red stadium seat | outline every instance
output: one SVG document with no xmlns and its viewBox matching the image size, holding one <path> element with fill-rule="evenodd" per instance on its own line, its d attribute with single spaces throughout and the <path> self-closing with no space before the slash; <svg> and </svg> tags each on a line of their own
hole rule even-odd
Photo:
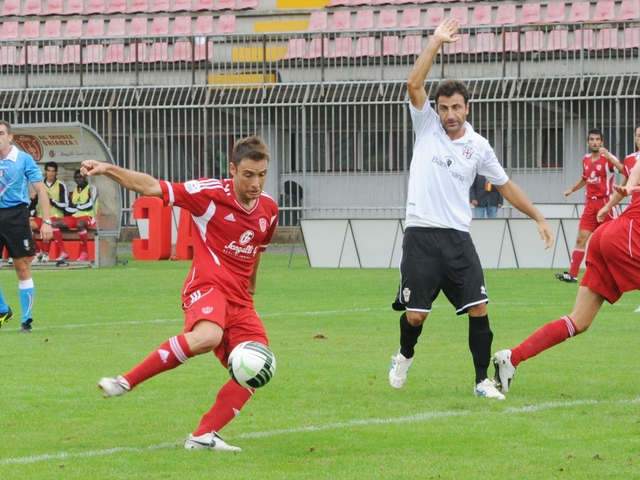
<svg viewBox="0 0 640 480">
<path fill-rule="evenodd" d="M 62 33 L 62 22 L 59 20 L 47 20 L 44 25 L 43 33 L 42 37 L 50 39 L 55 38 L 60 38 Z"/>
<path fill-rule="evenodd" d="M 21 48 L 20 58 L 18 64 L 21 65 L 34 65 L 39 63 L 39 47 L 36 45 L 28 45 Z"/>
<path fill-rule="evenodd" d="M 592 21 L 611 21 L 615 19 L 615 1 L 601 1 L 603 0 L 597 2 L 593 18 Z"/>
<path fill-rule="evenodd" d="M 236 15 L 221 15 L 218 19 L 218 25 L 216 33 L 221 34 L 228 34 L 236 32 Z"/>
<path fill-rule="evenodd" d="M 172 33 L 174 35 L 191 35 L 192 31 L 192 18 L 184 16 L 179 16 L 174 18 Z"/>
<path fill-rule="evenodd" d="M 398 36 L 395 35 L 391 36 L 386 36 L 382 37 L 382 56 L 395 56 L 399 55 L 401 51 L 400 46 L 400 41 Z"/>
<path fill-rule="evenodd" d="M 61 64 L 79 64 L 81 60 L 81 46 L 78 44 L 71 45 L 66 45 L 63 50 L 63 54 Z"/>
<path fill-rule="evenodd" d="M 108 45 L 106 50 L 105 57 L 103 63 L 107 64 L 116 63 L 126 63 L 125 52 L 125 44 L 121 43 L 116 44 L 112 44 Z"/>
<path fill-rule="evenodd" d="M 58 15 L 65 14 L 63 6 L 63 0 L 46 0 L 46 2 L 42 12 L 43 15 Z M 52 63 L 54 62 L 49 62 Z"/>
<path fill-rule="evenodd" d="M 572 43 L 569 43 L 568 49 L 571 50 L 592 50 L 595 48 L 594 35 L 594 31 L 591 29 L 576 29 L 573 34 Z"/>
<path fill-rule="evenodd" d="M 492 32 L 488 32 L 484 33 L 480 32 L 475 34 L 475 47 L 471 53 L 488 53 L 496 51 L 495 46 L 495 34 Z"/>
<path fill-rule="evenodd" d="M 5 0 L 3 5 L 2 14 L 1 12 L 2 17 L 11 16 L 15 16 L 20 15 L 21 11 L 21 5 L 20 0 Z"/>
<path fill-rule="evenodd" d="M 426 16 L 424 26 L 429 27 L 433 27 L 437 26 L 441 24 L 445 17 L 444 12 L 444 7 L 431 7 L 433 8 L 428 8 L 426 12 Z"/>
<path fill-rule="evenodd" d="M 401 55 L 404 56 L 419 55 L 422 51 L 422 35 L 407 35 L 403 40 Z"/>
<path fill-rule="evenodd" d="M 349 0 L 332 0 L 325 6 L 330 8 L 331 7 L 348 6 L 349 4 Z"/>
<path fill-rule="evenodd" d="M 0 39 L 5 40 L 19 39 L 19 23 L 12 21 L 2 22 L 2 28 L 0 32 Z"/>
<path fill-rule="evenodd" d="M 350 7 L 364 6 L 368 5 L 372 5 L 373 0 L 351 0 L 349 4 Z"/>
<path fill-rule="evenodd" d="M 136 17 L 131 19 L 129 36 L 137 37 L 144 36 L 148 35 L 148 19 L 145 17 Z"/>
<path fill-rule="evenodd" d="M 375 37 L 361 37 L 357 39 L 356 46 L 355 57 L 370 57 L 379 56 L 379 53 L 376 53 L 375 42 Z"/>
<path fill-rule="evenodd" d="M 104 13 L 106 12 L 106 0 L 89 0 L 88 5 L 85 11 L 84 12 L 85 14 Z"/>
<path fill-rule="evenodd" d="M 374 10 L 357 10 L 356 16 L 353 28 L 355 30 L 372 29 L 374 25 Z"/>
<path fill-rule="evenodd" d="M 42 11 L 42 0 L 27 0 L 24 2 L 23 15 L 27 16 L 36 15 L 41 15 Z"/>
<path fill-rule="evenodd" d="M 194 61 L 201 61 L 205 60 L 207 61 L 211 59 L 213 55 L 213 42 L 209 41 L 204 43 L 196 43 L 194 46 Z"/>
<path fill-rule="evenodd" d="M 420 26 L 420 21 L 421 13 L 420 9 L 407 9 L 403 11 L 401 18 L 400 25 L 401 28 L 416 28 Z"/>
<path fill-rule="evenodd" d="M 78 38 L 82 37 L 83 33 L 83 20 L 77 19 L 73 19 L 67 21 L 65 25 L 65 37 L 72 38 Z"/>
<path fill-rule="evenodd" d="M 640 1 L 636 0 L 623 0 L 620 6 L 620 10 L 618 16 L 616 20 L 620 21 L 625 20 L 636 20 L 640 19 Z"/>
<path fill-rule="evenodd" d="M 66 15 L 82 14 L 84 10 L 84 0 L 67 0 L 66 7 L 62 13 Z"/>
<path fill-rule="evenodd" d="M 504 32 L 499 35 L 497 48 L 496 51 L 499 52 L 519 52 L 520 34 L 517 32 Z"/>
<path fill-rule="evenodd" d="M 525 24 L 536 23 L 540 22 L 541 18 L 541 5 L 537 3 L 525 3 L 521 8 L 521 15 L 518 24 Z"/>
<path fill-rule="evenodd" d="M 598 31 L 595 46 L 595 50 L 618 49 L 618 28 L 603 28 Z"/>
<path fill-rule="evenodd" d="M 351 28 L 351 11 L 335 11 L 332 16 L 332 21 L 331 30 L 347 30 Z"/>
<path fill-rule="evenodd" d="M 193 44 L 189 41 L 182 41 L 174 43 L 173 52 L 172 61 L 192 61 L 193 55 Z"/>
<path fill-rule="evenodd" d="M 329 38 L 312 38 L 310 44 L 309 53 L 306 58 L 312 59 L 319 58 L 323 58 L 328 55 L 329 47 Z"/>
<path fill-rule="evenodd" d="M 505 5 L 499 5 L 497 11 L 496 21 L 495 23 L 499 25 L 511 24 L 515 24 L 517 16 L 516 13 L 516 4 L 507 4 Z"/>
<path fill-rule="evenodd" d="M 193 7 L 193 11 L 201 11 L 203 10 L 210 11 L 214 10 L 214 0 L 195 0 L 195 3 Z"/>
<path fill-rule="evenodd" d="M 309 31 L 322 31 L 327 30 L 328 25 L 327 12 L 323 11 L 316 11 L 311 13 L 309 25 L 307 29 Z"/>
<path fill-rule="evenodd" d="M 0 65 L 17 65 L 19 62 L 19 56 L 17 47 L 13 46 L 2 46 L 0 49 Z"/>
<path fill-rule="evenodd" d="M 26 39 L 35 39 L 40 37 L 40 21 L 25 21 L 23 24 L 21 38 Z"/>
<path fill-rule="evenodd" d="M 476 6 L 473 10 L 471 25 L 488 25 L 492 23 L 492 8 L 491 4 L 486 6 Z"/>
<path fill-rule="evenodd" d="M 524 31 L 524 42 L 521 48 L 521 51 L 526 52 L 539 51 L 543 51 L 544 37 L 544 31 Z"/>
<path fill-rule="evenodd" d="M 91 19 L 87 23 L 86 37 L 100 37 L 104 36 L 104 19 Z"/>
<path fill-rule="evenodd" d="M 289 39 L 286 54 L 281 58 L 284 60 L 288 60 L 305 58 L 307 55 L 306 49 L 307 45 L 306 39 L 300 38 Z"/>
<path fill-rule="evenodd" d="M 562 29 L 564 30 L 553 30 L 549 31 L 547 35 L 547 39 L 546 50 L 551 51 L 568 50 L 568 30 Z"/>
<path fill-rule="evenodd" d="M 590 2 L 578 1 L 572 4 L 569 15 L 568 22 L 575 23 L 579 23 L 589 21 L 590 17 Z M 564 21 L 564 18 L 560 21 Z"/>
<path fill-rule="evenodd" d="M 329 58 L 348 57 L 352 57 L 352 47 L 353 39 L 350 37 L 337 37 L 334 42 L 334 49 L 332 53 L 328 55 Z"/>
<path fill-rule="evenodd" d="M 378 29 L 391 29 L 397 27 L 397 10 L 393 9 L 387 9 L 385 10 L 381 10 L 379 14 L 377 26 Z"/>
<path fill-rule="evenodd" d="M 82 62 L 86 64 L 91 63 L 104 63 L 104 53 L 105 49 L 103 44 L 88 44 L 86 47 L 86 54 Z"/>
<path fill-rule="evenodd" d="M 107 29 L 107 36 L 112 37 L 126 36 L 126 18 L 112 18 L 109 22 Z"/>
<path fill-rule="evenodd" d="M 566 7 L 564 3 L 548 3 L 546 6 L 546 10 L 544 20 L 545 23 L 559 23 L 565 21 L 565 15 Z"/>
<path fill-rule="evenodd" d="M 468 24 L 468 7 L 464 6 L 456 6 L 450 8 L 449 14 L 449 18 L 457 19 L 459 21 L 460 25 L 464 25 Z"/>
<path fill-rule="evenodd" d="M 443 45 L 443 53 L 447 55 L 457 54 L 464 53 L 470 53 L 470 34 L 462 34 L 458 33 L 457 36 L 460 39 L 454 43 L 448 43 Z"/>
<path fill-rule="evenodd" d="M 110 0 L 107 12 L 108 13 L 112 14 L 113 13 L 125 13 L 127 10 L 127 0 Z"/>
<path fill-rule="evenodd" d="M 210 16 L 198 16 L 196 20 L 195 28 L 194 33 L 197 35 L 206 35 L 214 33 L 214 17 Z"/>
<path fill-rule="evenodd" d="M 623 44 L 618 47 L 620 48 L 628 49 L 635 48 L 640 48 L 640 27 L 627 27 L 624 31 L 624 40 Z"/>
<path fill-rule="evenodd" d="M 258 8 L 258 0 L 239 0 L 239 1 L 236 8 L 238 10 L 253 10 Z"/>
<path fill-rule="evenodd" d="M 231 10 L 235 9 L 236 5 L 236 0 L 217 0 L 215 10 Z"/>
<path fill-rule="evenodd" d="M 193 0 L 174 0 L 171 8 L 170 9 L 171 12 L 186 11 L 191 11 L 192 9 Z M 181 50 L 183 50 L 186 48 L 181 46 Z M 174 54 L 174 60 L 175 58 L 175 52 Z M 191 51 L 189 48 L 189 52 Z M 191 60 L 191 58 L 188 59 Z"/>
<path fill-rule="evenodd" d="M 151 35 L 169 35 L 169 23 L 170 17 L 155 17 L 152 22 L 151 29 Z"/>
<path fill-rule="evenodd" d="M 150 7 L 149 12 L 153 13 L 160 12 L 168 12 L 170 9 L 170 0 L 153 0 L 152 6 Z"/>
<path fill-rule="evenodd" d="M 39 62 L 39 64 L 44 65 L 59 64 L 60 62 L 61 47 L 58 45 L 45 45 L 43 48 L 43 54 L 42 58 Z"/>
<path fill-rule="evenodd" d="M 141 42 L 132 44 L 129 47 L 129 56 L 126 62 L 133 63 L 137 62 L 139 63 L 143 63 L 147 62 L 148 57 L 147 56 L 147 44 L 142 41 Z"/>
<path fill-rule="evenodd" d="M 128 13 L 147 13 L 149 9 L 148 2 L 148 0 L 131 0 L 131 3 L 128 10 Z"/>
<path fill-rule="evenodd" d="M 150 48 L 149 55 L 147 61 L 151 63 L 158 62 L 166 62 L 169 60 L 168 49 L 168 42 L 154 42 Z"/>
</svg>

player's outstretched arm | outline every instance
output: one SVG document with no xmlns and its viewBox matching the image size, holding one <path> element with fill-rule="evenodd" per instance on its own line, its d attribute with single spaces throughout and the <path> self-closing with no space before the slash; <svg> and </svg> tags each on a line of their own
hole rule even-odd
<svg viewBox="0 0 640 480">
<path fill-rule="evenodd" d="M 103 175 L 114 180 L 126 189 L 131 190 L 145 196 L 163 197 L 159 181 L 147 174 L 126 169 L 105 162 L 101 162 L 94 160 L 84 160 L 81 165 L 81 173 L 85 176 L 92 176 Z"/>
<path fill-rule="evenodd" d="M 581 177 L 580 180 L 569 189 L 564 192 L 563 195 L 564 200 L 566 201 L 567 197 L 572 193 L 577 190 L 578 190 L 586 185 L 586 181 L 585 179 Z"/>
<path fill-rule="evenodd" d="M 538 231 L 542 240 L 545 245 L 545 250 L 549 248 L 553 245 L 554 239 L 552 232 L 544 216 L 538 211 L 518 185 L 510 180 L 505 184 L 497 187 L 502 196 L 506 199 L 516 208 L 537 222 Z"/>
</svg>

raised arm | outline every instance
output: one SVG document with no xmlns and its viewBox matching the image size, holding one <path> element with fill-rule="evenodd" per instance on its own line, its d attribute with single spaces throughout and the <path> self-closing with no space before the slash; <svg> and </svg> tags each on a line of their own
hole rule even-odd
<svg viewBox="0 0 640 480">
<path fill-rule="evenodd" d="M 565 201 L 568 196 L 575 191 L 578 190 L 586 185 L 586 181 L 582 176 L 579 181 L 570 188 L 563 193 L 563 197 Z"/>
<path fill-rule="evenodd" d="M 550 228 L 545 218 L 535 207 L 526 196 L 519 186 L 510 180 L 505 184 L 500 186 L 496 186 L 499 191 L 505 199 L 509 201 L 513 206 L 537 222 L 540 236 L 545 245 L 545 250 L 549 248 L 553 245 L 554 238 Z"/>
<path fill-rule="evenodd" d="M 604 147 L 600 147 L 600 153 L 606 157 L 607 159 L 619 172 L 624 174 L 624 166 L 622 162 L 621 162 L 612 154 Z"/>
<path fill-rule="evenodd" d="M 125 188 L 146 196 L 162 197 L 162 191 L 158 180 L 147 174 L 133 171 L 111 164 L 94 160 L 84 160 L 81 165 L 81 173 L 85 176 L 92 176 L 103 175 L 112 179 Z"/>
<path fill-rule="evenodd" d="M 443 43 L 454 43 L 460 39 L 452 36 L 459 30 L 459 20 L 446 18 L 437 28 L 430 37 L 427 45 L 421 53 L 415 63 L 409 75 L 407 83 L 409 97 L 412 105 L 417 109 L 421 111 L 427 100 L 427 94 L 424 87 L 424 83 L 439 49 Z"/>
</svg>

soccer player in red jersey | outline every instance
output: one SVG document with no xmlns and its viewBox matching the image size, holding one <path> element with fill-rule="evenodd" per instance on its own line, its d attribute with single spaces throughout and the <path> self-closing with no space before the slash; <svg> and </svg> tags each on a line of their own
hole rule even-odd
<svg viewBox="0 0 640 480">
<path fill-rule="evenodd" d="M 599 227 L 592 236 L 586 260 L 586 269 L 580 284 L 574 306 L 571 313 L 545 325 L 512 350 L 501 350 L 494 354 L 493 360 L 496 368 L 495 381 L 500 384 L 502 391 L 507 392 L 516 368 L 520 363 L 578 334 L 585 332 L 590 326 L 605 300 L 613 304 L 626 292 L 640 289 L 640 254 L 640 201 L 632 201 L 630 205 L 618 218 Z M 640 189 L 637 185 L 640 179 L 640 161 L 632 169 L 626 186 L 615 186 L 615 191 L 623 197 L 638 193 Z"/>
<path fill-rule="evenodd" d="M 228 356 L 235 346 L 245 341 L 254 341 L 269 345 L 263 324 L 255 311 L 253 301 L 261 255 L 270 241 L 277 225 L 278 209 L 276 202 L 262 191 L 269 165 L 269 151 L 263 140 L 255 135 L 236 142 L 230 166 L 231 180 L 200 179 L 179 183 L 159 181 L 148 175 L 93 160 L 83 161 L 81 170 L 84 175 L 105 175 L 126 188 L 142 195 L 161 197 L 166 205 L 180 207 L 192 217 L 193 255 L 192 266 L 183 287 L 182 297 L 185 320 L 184 333 L 171 338 L 161 345 L 144 360 L 126 374 L 100 380 L 99 385 L 105 397 L 123 395 L 142 382 L 158 374 L 179 366 L 193 356 L 213 351 L 223 365 L 227 366 Z M 186 449 L 241 450 L 224 442 L 216 433 L 235 417 L 253 394 L 253 390 L 242 387 L 230 379 L 218 393 L 211 410 L 203 416 L 198 427 L 185 441 Z"/>
<path fill-rule="evenodd" d="M 613 192 L 613 174 L 616 169 L 623 173 L 623 164 L 603 146 L 602 131 L 594 128 L 589 131 L 587 144 L 591 152 L 582 159 L 582 175 L 579 181 L 564 193 L 565 202 L 570 194 L 586 185 L 584 210 L 579 223 L 579 231 L 571 258 L 570 271 L 555 275 L 557 279 L 570 283 L 576 283 L 580 266 L 584 258 L 587 241 L 598 226 L 597 214 L 609 201 Z M 617 218 L 618 208 L 611 210 L 605 221 Z"/>
</svg>

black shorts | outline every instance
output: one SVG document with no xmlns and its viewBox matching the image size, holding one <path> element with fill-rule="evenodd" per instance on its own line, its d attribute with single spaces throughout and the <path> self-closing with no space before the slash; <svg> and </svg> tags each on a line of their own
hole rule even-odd
<svg viewBox="0 0 640 480">
<path fill-rule="evenodd" d="M 7 208 L 0 208 L 0 252 L 6 247 L 11 258 L 20 258 L 35 255 L 34 241 L 29 218 L 29 213 L 27 205 L 23 205 Z"/>
<path fill-rule="evenodd" d="M 398 295 L 392 306 L 394 310 L 418 311 L 427 313 L 431 311 L 433 302 L 442 290 L 450 302 L 455 308 L 458 315 L 466 313 L 469 307 L 488 302 L 484 277 L 481 264 L 469 233 L 451 229 L 410 227 L 405 230 L 400 267 L 401 278 Z"/>
</svg>

